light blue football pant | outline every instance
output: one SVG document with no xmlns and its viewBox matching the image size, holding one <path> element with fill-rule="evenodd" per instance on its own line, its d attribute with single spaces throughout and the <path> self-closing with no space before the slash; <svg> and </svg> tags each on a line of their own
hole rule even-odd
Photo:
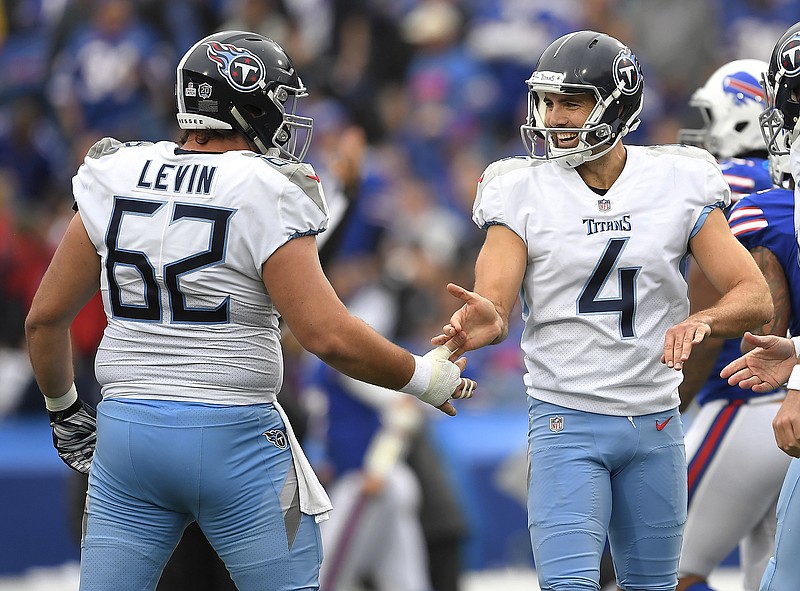
<svg viewBox="0 0 800 591">
<path fill-rule="evenodd" d="M 104 400 L 97 407 L 97 446 L 90 472 L 87 506 L 87 523 L 82 545 L 80 591 L 154 591 L 163 569 L 187 525 L 195 519 L 227 567 L 239 591 L 282 591 L 317 590 L 322 551 L 320 533 L 313 517 L 300 513 L 297 480 L 281 417 L 271 404 L 234 407 L 161 401 Z"/>
<path fill-rule="evenodd" d="M 529 398 L 529 469 L 528 522 L 537 574 L 542 591 L 599 590 L 599 566 L 607 535 L 614 560 L 618 584 L 626 591 L 675 591 L 683 528 L 687 514 L 687 471 L 681 419 L 678 409 L 630 418 L 595 414 L 573 410 Z"/>
<path fill-rule="evenodd" d="M 793 591 L 800 588 L 800 459 L 793 459 L 790 464 L 778 499 L 777 516 L 777 526 L 774 556 L 770 559 L 760 584 L 759 591 Z"/>
</svg>

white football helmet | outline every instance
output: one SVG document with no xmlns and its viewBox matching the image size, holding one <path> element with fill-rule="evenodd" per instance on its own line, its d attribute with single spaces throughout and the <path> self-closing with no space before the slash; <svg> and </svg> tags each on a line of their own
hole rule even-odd
<svg viewBox="0 0 800 591">
<path fill-rule="evenodd" d="M 765 98 L 764 91 L 759 82 L 768 65 L 765 61 L 753 59 L 740 59 L 729 62 L 717 69 L 709 78 L 705 84 L 694 92 L 689 101 L 690 106 L 699 109 L 703 120 L 703 127 L 698 129 L 681 129 L 679 136 L 679 142 L 705 148 L 720 160 L 741 156 L 749 152 L 766 150 L 759 124 L 759 116 L 765 107 Z"/>
</svg>

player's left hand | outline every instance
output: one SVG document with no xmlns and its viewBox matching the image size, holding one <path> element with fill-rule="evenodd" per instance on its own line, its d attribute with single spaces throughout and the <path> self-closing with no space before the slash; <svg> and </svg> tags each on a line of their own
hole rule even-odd
<svg viewBox="0 0 800 591">
<path fill-rule="evenodd" d="M 56 412 L 48 411 L 52 431 L 53 443 L 61 460 L 71 468 L 83 474 L 88 474 L 96 444 L 96 411 L 82 400 L 78 399 L 69 408 Z"/>
<path fill-rule="evenodd" d="M 800 457 L 800 391 L 794 390 L 790 390 L 775 417 L 772 424 L 777 445 L 782 451 L 795 458 Z"/>
<path fill-rule="evenodd" d="M 709 324 L 701 319 L 691 316 L 682 322 L 672 327 L 666 332 L 663 353 L 661 357 L 661 362 L 677 371 L 681 370 L 685 361 L 690 357 L 693 346 L 703 341 L 706 337 L 711 335 L 711 328 Z"/>
</svg>

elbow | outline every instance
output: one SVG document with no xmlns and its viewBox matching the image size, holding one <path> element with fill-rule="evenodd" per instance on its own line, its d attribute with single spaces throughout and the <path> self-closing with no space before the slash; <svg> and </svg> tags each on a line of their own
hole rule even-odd
<svg viewBox="0 0 800 591">
<path fill-rule="evenodd" d="M 759 327 L 770 324 L 772 323 L 775 317 L 775 310 L 773 302 L 770 297 L 762 307 L 761 311 L 760 322 L 756 325 Z"/>
<path fill-rule="evenodd" d="M 297 339 L 303 347 L 305 349 L 329 365 L 335 366 L 337 362 L 347 358 L 347 349 L 346 344 L 339 334 L 332 332 L 323 331 L 303 335 Z"/>
<path fill-rule="evenodd" d="M 44 309 L 34 304 L 26 316 L 24 324 L 24 329 L 27 342 L 36 335 L 49 330 L 68 331 L 70 322 L 63 318 L 50 314 Z"/>
</svg>

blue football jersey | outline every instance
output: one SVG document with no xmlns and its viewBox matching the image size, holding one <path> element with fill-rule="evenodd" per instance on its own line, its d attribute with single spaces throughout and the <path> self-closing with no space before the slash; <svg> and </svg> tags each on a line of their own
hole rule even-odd
<svg viewBox="0 0 800 591">
<path fill-rule="evenodd" d="M 760 246 L 769 249 L 778 259 L 786 276 L 789 285 L 800 285 L 800 269 L 794 223 L 794 196 L 791 190 L 773 188 L 742 197 L 732 208 L 729 214 L 729 223 L 731 230 L 740 242 L 749 250 Z M 764 395 L 755 393 L 751 390 L 730 386 L 718 376 L 722 368 L 741 355 L 739 338 L 726 341 L 708 380 L 697 396 L 698 404 L 704 404 L 715 399 L 747 399 Z M 800 309 L 800 290 L 790 290 L 791 303 L 790 332 L 794 335 L 800 334 L 800 320 L 795 312 Z"/>
<path fill-rule="evenodd" d="M 730 158 L 719 162 L 724 177 L 731 189 L 731 199 L 734 204 L 740 198 L 759 191 L 771 189 L 773 185 L 770 173 L 768 160 L 760 158 Z"/>
</svg>

